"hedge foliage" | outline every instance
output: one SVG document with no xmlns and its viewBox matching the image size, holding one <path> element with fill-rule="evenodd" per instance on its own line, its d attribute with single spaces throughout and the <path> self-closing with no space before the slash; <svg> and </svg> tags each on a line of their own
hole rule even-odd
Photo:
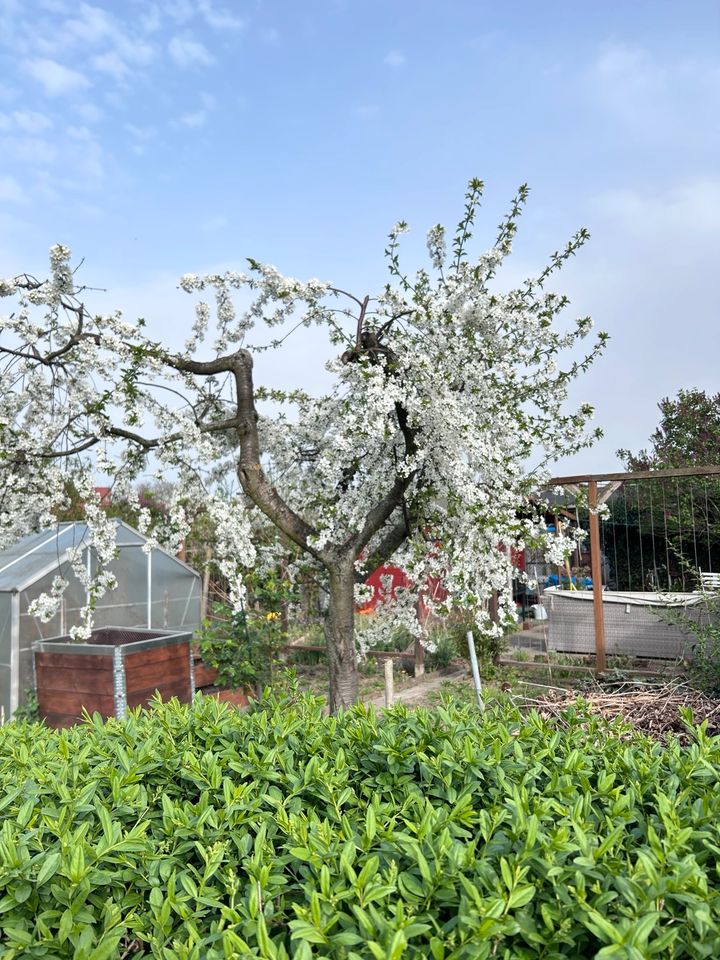
<svg viewBox="0 0 720 960">
<path fill-rule="evenodd" d="M 698 729 L 693 746 L 662 745 L 575 711 L 567 714 L 562 729 L 531 715 L 523 720 L 511 707 L 500 707 L 482 717 L 470 707 L 448 704 L 433 711 L 396 709 L 384 717 L 359 707 L 339 717 L 323 717 L 320 700 L 269 701 L 245 716 L 210 699 L 198 699 L 192 707 L 164 704 L 120 722 L 98 719 L 60 734 L 38 725 L 10 724 L 0 730 L 0 958 L 19 958 L 214 960 L 218 958 L 296 958 L 479 960 L 483 958 L 695 958 L 720 956 L 720 790 L 720 742 Z"/>
</svg>

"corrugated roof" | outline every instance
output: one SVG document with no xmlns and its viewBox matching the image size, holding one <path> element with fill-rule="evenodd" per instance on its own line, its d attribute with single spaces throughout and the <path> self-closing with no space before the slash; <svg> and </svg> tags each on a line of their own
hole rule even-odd
<svg viewBox="0 0 720 960">
<path fill-rule="evenodd" d="M 50 529 L 29 535 L 0 553 L 0 592 L 12 591 L 23 588 L 29 583 L 45 574 L 54 560 L 59 561 L 64 558 L 68 550 L 81 546 L 89 541 L 88 526 L 81 522 L 63 522 Z M 117 520 L 118 530 L 117 540 L 119 546 L 141 545 L 146 541 L 143 536 L 123 522 Z"/>
</svg>

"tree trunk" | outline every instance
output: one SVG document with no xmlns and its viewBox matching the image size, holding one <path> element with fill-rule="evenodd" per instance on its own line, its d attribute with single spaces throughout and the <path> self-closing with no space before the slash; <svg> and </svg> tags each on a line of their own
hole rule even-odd
<svg viewBox="0 0 720 960">
<path fill-rule="evenodd" d="M 326 617 L 325 630 L 329 667 L 329 709 L 333 713 L 351 706 L 357 701 L 359 689 L 358 676 L 354 639 L 354 577 L 352 564 L 329 570 L 329 606 Z"/>
</svg>

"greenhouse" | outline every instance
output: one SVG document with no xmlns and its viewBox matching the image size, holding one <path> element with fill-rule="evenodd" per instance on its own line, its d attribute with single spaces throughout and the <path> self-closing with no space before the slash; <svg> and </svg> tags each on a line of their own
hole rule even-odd
<svg viewBox="0 0 720 960">
<path fill-rule="evenodd" d="M 84 561 L 92 572 L 95 561 L 93 550 L 88 546 L 90 535 L 86 523 L 68 522 L 25 538 L 0 554 L 0 720 L 7 720 L 25 699 L 26 691 L 34 687 L 32 646 L 35 642 L 65 635 L 71 627 L 79 623 L 81 611 L 86 602 L 86 591 L 71 569 L 71 558 L 77 549 L 82 550 Z M 95 627 L 112 626 L 194 630 L 199 626 L 201 615 L 201 580 L 199 575 L 181 560 L 162 549 L 144 549 L 147 539 L 124 522 L 117 520 L 118 555 L 109 568 L 117 577 L 117 586 L 96 602 Z M 43 623 L 27 611 L 32 601 L 49 590 L 58 575 L 68 582 L 59 611 L 50 621 Z"/>
</svg>

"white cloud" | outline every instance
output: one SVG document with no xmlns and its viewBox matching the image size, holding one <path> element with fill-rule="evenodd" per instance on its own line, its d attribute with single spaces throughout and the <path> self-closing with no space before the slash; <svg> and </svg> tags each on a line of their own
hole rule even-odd
<svg viewBox="0 0 720 960">
<path fill-rule="evenodd" d="M 194 112 L 183 115 L 177 119 L 176 124 L 184 126 L 191 129 L 197 129 L 203 127 L 207 120 L 207 112 L 204 110 Z"/>
<path fill-rule="evenodd" d="M 90 63 L 95 70 L 110 76 L 118 82 L 124 81 L 131 72 L 127 64 L 116 51 L 109 51 L 92 57 Z"/>
<path fill-rule="evenodd" d="M 667 142 L 684 145 L 697 140 L 698 131 L 702 130 L 705 143 L 710 132 L 706 117 L 716 115 L 720 107 L 720 70 L 717 63 L 700 59 L 663 59 L 661 64 L 645 48 L 618 43 L 604 46 L 587 71 L 584 81 L 591 99 L 624 127 L 627 135 L 645 142 Z"/>
<path fill-rule="evenodd" d="M 701 242 L 705 234 L 717 235 L 720 249 L 720 179 L 698 178 L 677 185 L 663 193 L 648 195 L 635 190 L 619 189 L 606 191 L 594 202 L 598 210 L 621 225 L 623 230 L 635 237 L 643 238 L 649 243 L 655 243 L 658 236 L 663 235 L 665 244 L 672 237 L 694 237 L 696 242 Z"/>
<path fill-rule="evenodd" d="M 66 20 L 63 25 L 63 32 L 67 38 L 84 46 L 95 45 L 105 39 L 112 39 L 117 29 L 117 25 L 110 14 L 101 8 L 85 3 L 80 3 L 76 9 L 76 16 Z"/>
<path fill-rule="evenodd" d="M 26 194 L 20 184 L 12 176 L 0 176 L 0 202 L 23 203 L 27 200 Z"/>
<path fill-rule="evenodd" d="M 93 140 L 93 136 L 91 132 L 87 127 L 83 126 L 69 125 L 67 128 L 67 133 L 72 139 L 89 142 Z"/>
<path fill-rule="evenodd" d="M 141 30 L 146 33 L 155 33 L 160 27 L 162 22 L 159 9 L 154 5 L 143 11 L 140 20 Z"/>
<path fill-rule="evenodd" d="M 34 111 L 14 111 L 12 116 L 18 129 L 25 133 L 32 134 L 36 134 L 44 132 L 52 127 L 53 121 L 49 117 L 42 113 Z"/>
<path fill-rule="evenodd" d="M 597 422 L 606 429 L 606 436 L 592 455 L 583 455 L 584 463 L 594 462 L 597 469 L 607 469 L 617 448 L 641 449 L 657 423 L 657 403 L 662 396 L 675 395 L 680 388 L 717 389 L 717 298 L 715 278 L 720 240 L 720 177 L 687 179 L 662 190 L 615 189 L 601 193 L 593 200 L 593 240 L 574 264 L 568 282 L 558 284 L 573 297 L 572 313 L 593 313 L 599 329 L 607 329 L 611 336 L 607 353 L 587 379 L 573 387 L 573 396 L 589 398 L 598 408 Z"/>
<path fill-rule="evenodd" d="M 139 127 L 133 124 L 127 123 L 124 128 L 130 135 L 132 139 L 130 145 L 130 150 L 137 155 L 141 156 L 145 154 L 149 143 L 157 137 L 157 130 L 154 126 L 144 127 Z"/>
<path fill-rule="evenodd" d="M 199 42 L 185 36 L 176 35 L 171 40 L 168 46 L 169 55 L 179 67 L 184 68 L 195 66 L 207 66 L 213 63 L 214 59 L 205 46 Z"/>
<path fill-rule="evenodd" d="M 70 12 L 72 6 L 63 0 L 39 0 L 39 4 L 41 8 L 50 12 L 66 14 Z"/>
<path fill-rule="evenodd" d="M 97 105 L 91 102 L 87 101 L 74 105 L 73 109 L 86 123 L 96 123 L 103 117 L 103 113 Z"/>
<path fill-rule="evenodd" d="M 42 133 L 51 128 L 53 124 L 52 120 L 44 114 L 33 111 L 28 111 L 16 110 L 11 113 L 5 114 L 0 114 L 0 131 L 7 132 L 16 131 L 25 134 L 33 135 Z"/>
<path fill-rule="evenodd" d="M 151 62 L 156 54 L 153 46 L 148 43 L 134 18 L 122 18 L 103 8 L 83 2 L 74 6 L 71 11 L 57 10 L 58 17 L 47 16 L 40 18 L 18 17 L 18 40 L 12 45 L 15 52 L 25 53 L 28 61 L 36 63 L 35 70 L 42 69 L 42 79 L 54 86 L 78 87 L 83 85 L 77 78 L 77 71 L 67 72 L 69 68 L 61 66 L 59 62 L 84 62 L 87 58 L 91 68 L 113 79 L 116 83 L 125 84 L 138 70 Z M 48 61 L 55 65 L 55 69 L 48 65 Z"/>
<path fill-rule="evenodd" d="M 199 12 L 208 25 L 215 29 L 241 29 L 245 26 L 245 22 L 240 18 L 236 16 L 227 8 L 218 8 L 214 6 L 210 0 L 197 0 L 197 8 Z"/>
<path fill-rule="evenodd" d="M 164 0 L 162 7 L 163 13 L 175 22 L 183 24 L 189 22 L 194 16 L 196 11 L 190 0 Z"/>
<path fill-rule="evenodd" d="M 48 168 L 55 162 L 57 155 L 57 147 L 55 143 L 40 137 L 10 136 L 4 139 L 0 147 L 2 153 L 6 159 L 10 159 L 19 164 L 31 166 Z"/>
<path fill-rule="evenodd" d="M 126 131 L 135 139 L 146 142 L 152 140 L 157 134 L 157 129 L 154 127 L 139 127 L 130 123 L 125 124 Z"/>
<path fill-rule="evenodd" d="M 600 81 L 609 84 L 618 84 L 640 91 L 648 91 L 652 93 L 662 92 L 666 85 L 666 70 L 655 63 L 649 53 L 645 49 L 623 45 L 605 46 L 592 68 Z"/>
<path fill-rule="evenodd" d="M 45 58 L 40 58 L 25 61 L 23 65 L 26 72 L 41 85 L 48 96 L 61 96 L 78 92 L 90 88 L 90 83 L 84 75 L 53 60 Z"/>
<path fill-rule="evenodd" d="M 398 68 L 403 67 L 406 63 L 406 57 L 401 51 L 393 50 L 386 54 L 383 63 L 392 68 Z"/>
</svg>

